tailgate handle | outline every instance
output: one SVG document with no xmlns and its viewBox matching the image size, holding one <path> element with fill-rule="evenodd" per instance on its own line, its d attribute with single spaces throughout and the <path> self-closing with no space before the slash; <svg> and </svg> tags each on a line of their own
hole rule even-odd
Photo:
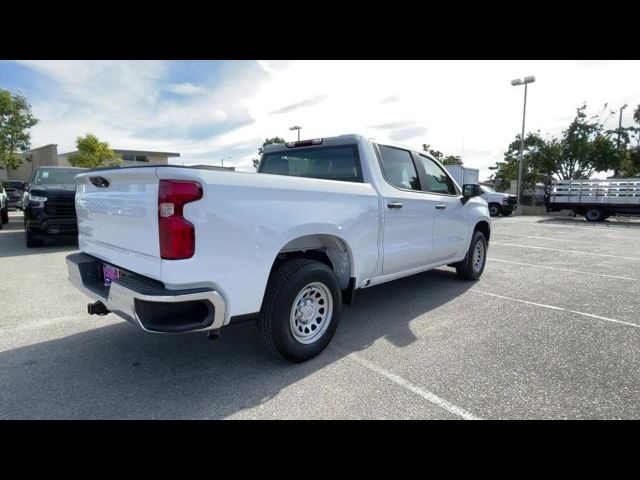
<svg viewBox="0 0 640 480">
<path fill-rule="evenodd" d="M 91 176 L 93 177 L 89 177 L 89 181 L 95 186 L 101 188 L 105 188 L 109 186 L 109 184 L 108 180 L 103 177 L 99 176 Z"/>
</svg>

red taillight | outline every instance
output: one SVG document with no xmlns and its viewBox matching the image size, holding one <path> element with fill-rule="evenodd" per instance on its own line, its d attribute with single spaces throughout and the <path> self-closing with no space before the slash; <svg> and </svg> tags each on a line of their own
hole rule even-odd
<svg viewBox="0 0 640 480">
<path fill-rule="evenodd" d="M 198 200 L 203 196 L 201 185 L 196 182 L 171 180 L 160 180 L 158 198 L 159 237 L 161 258 L 170 260 L 179 259 L 184 259 L 192 257 L 195 251 L 195 227 L 183 217 L 183 208 L 185 204 Z"/>
</svg>

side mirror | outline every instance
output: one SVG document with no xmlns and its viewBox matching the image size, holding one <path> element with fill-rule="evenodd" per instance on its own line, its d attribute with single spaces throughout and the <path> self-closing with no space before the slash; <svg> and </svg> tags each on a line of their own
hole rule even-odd
<svg viewBox="0 0 640 480">
<path fill-rule="evenodd" d="M 462 190 L 462 196 L 467 199 L 470 198 L 481 195 L 483 193 L 482 192 L 479 185 L 475 184 L 464 184 Z"/>
</svg>

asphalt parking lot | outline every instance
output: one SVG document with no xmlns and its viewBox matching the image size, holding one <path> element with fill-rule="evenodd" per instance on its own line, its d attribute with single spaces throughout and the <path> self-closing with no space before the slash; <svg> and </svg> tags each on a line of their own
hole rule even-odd
<svg viewBox="0 0 640 480">
<path fill-rule="evenodd" d="M 115 316 L 98 317 L 86 315 L 87 298 L 68 284 L 64 257 L 78 248 L 74 243 L 60 241 L 36 250 L 25 248 L 21 212 L 11 212 L 11 220 L 0 233 L 0 419 L 190 418 L 197 419 L 249 418 L 256 419 L 463 419 L 589 419 L 640 418 L 640 221 L 611 219 L 601 224 L 590 224 L 579 218 L 532 216 L 494 219 L 488 261 L 482 280 L 474 283 L 459 280 L 451 268 L 443 268 L 357 292 L 355 305 L 344 308 L 341 325 L 328 349 L 317 358 L 296 366 L 271 356 L 261 344 L 252 323 L 229 326 L 215 342 L 202 335 L 164 336 L 145 333 Z"/>
</svg>

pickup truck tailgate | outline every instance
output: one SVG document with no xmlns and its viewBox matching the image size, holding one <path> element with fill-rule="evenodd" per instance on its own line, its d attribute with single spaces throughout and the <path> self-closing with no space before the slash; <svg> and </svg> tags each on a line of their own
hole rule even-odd
<svg viewBox="0 0 640 480">
<path fill-rule="evenodd" d="M 149 167 L 102 170 L 84 173 L 76 177 L 76 208 L 79 232 L 79 246 L 82 251 L 116 266 L 157 279 L 161 278 L 161 263 L 158 230 L 158 189 L 159 181 L 155 168 Z"/>
</svg>

